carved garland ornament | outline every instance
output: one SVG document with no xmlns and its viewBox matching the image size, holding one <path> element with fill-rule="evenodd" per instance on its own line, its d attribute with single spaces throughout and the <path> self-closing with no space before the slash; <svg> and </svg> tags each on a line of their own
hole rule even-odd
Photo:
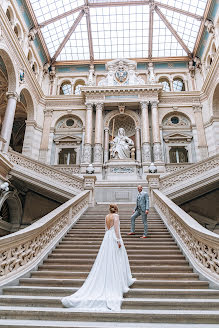
<svg viewBox="0 0 219 328">
<path fill-rule="evenodd" d="M 161 190 L 166 189 L 164 188 L 169 188 L 181 182 L 185 182 L 185 180 L 189 179 L 202 174 L 209 170 L 214 169 L 219 167 L 219 157 L 214 158 L 209 160 L 208 160 L 203 163 L 198 163 L 198 165 L 196 165 L 190 168 L 188 167 L 182 172 L 176 173 L 175 175 L 168 177 L 161 178 Z"/>
<path fill-rule="evenodd" d="M 204 242 L 200 240 L 190 232 L 188 228 L 180 222 L 177 216 L 173 212 L 169 213 L 168 206 L 155 196 L 154 198 L 154 202 L 158 207 L 167 219 L 169 216 L 168 223 L 175 231 L 182 241 L 189 252 L 201 266 L 203 266 L 214 276 L 216 275 L 218 278 L 219 270 L 219 249 L 213 247 Z"/>
<path fill-rule="evenodd" d="M 4 277 L 11 273 L 16 272 L 20 269 L 30 264 L 32 260 L 36 259 L 53 239 L 69 224 L 69 209 L 65 213 L 57 217 L 57 219 L 51 222 L 50 226 L 47 225 L 47 228 L 38 235 L 34 237 L 30 232 L 28 240 L 19 244 L 13 247 L 6 247 L 5 249 L 1 249 L 0 258 L 0 276 Z M 83 209 L 89 202 L 89 194 L 77 204 L 72 206 L 72 218 Z"/>
<path fill-rule="evenodd" d="M 23 156 L 17 153 L 9 153 L 9 157 L 11 162 L 23 168 L 25 168 L 33 171 L 37 173 L 45 176 L 54 180 L 62 183 L 68 186 L 69 187 L 83 191 L 83 182 L 78 176 L 77 178 L 72 176 L 66 176 L 59 171 L 59 172 L 38 162 L 36 163 L 30 159 L 22 157 Z"/>
</svg>

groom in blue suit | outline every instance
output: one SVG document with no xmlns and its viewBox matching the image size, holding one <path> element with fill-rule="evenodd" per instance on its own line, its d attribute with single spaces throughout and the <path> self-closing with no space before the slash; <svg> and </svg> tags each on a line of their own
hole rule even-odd
<svg viewBox="0 0 219 328">
<path fill-rule="evenodd" d="M 135 221 L 137 217 L 141 215 L 144 226 L 144 233 L 142 237 L 139 238 L 147 238 L 147 215 L 149 212 L 149 197 L 147 192 L 142 191 L 143 187 L 140 185 L 136 188 L 138 188 L 138 192 L 135 210 L 134 209 L 133 214 L 131 218 L 131 232 L 127 234 L 130 235 L 135 235 Z"/>
</svg>

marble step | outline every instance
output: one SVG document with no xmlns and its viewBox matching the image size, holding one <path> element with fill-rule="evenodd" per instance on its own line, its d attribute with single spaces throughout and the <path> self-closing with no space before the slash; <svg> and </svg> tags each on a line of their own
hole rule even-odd
<svg viewBox="0 0 219 328">
<path fill-rule="evenodd" d="M 71 259 L 76 262 L 85 260 L 89 262 L 88 263 L 95 260 L 96 256 L 94 253 L 94 255 L 88 254 L 68 254 L 64 253 L 58 254 L 53 254 L 53 253 L 48 256 L 48 259 Z M 159 261 L 161 259 L 161 255 L 159 253 L 158 255 L 154 254 L 150 255 L 147 254 L 143 255 L 129 255 L 129 259 L 130 263 L 137 261 L 151 260 L 151 259 Z M 162 260 L 176 260 L 185 259 L 184 255 L 180 254 L 173 255 L 171 254 L 162 254 Z"/>
<path fill-rule="evenodd" d="M 166 288 L 161 289 L 157 288 L 158 289 L 154 289 L 146 288 L 148 289 L 139 288 L 129 289 L 128 293 L 124 294 L 124 298 L 163 298 L 196 299 L 200 298 L 207 299 L 219 299 L 219 290 L 207 289 L 164 289 Z M 47 296 L 59 296 L 61 297 L 70 295 L 79 289 L 76 287 L 69 287 L 35 286 L 8 286 L 3 288 L 3 295 L 14 295 Z"/>
<path fill-rule="evenodd" d="M 130 236 L 126 236 L 122 235 L 122 240 L 123 238 L 124 242 L 135 241 L 135 243 L 147 243 L 151 241 L 155 243 L 156 242 L 163 242 L 174 241 L 173 237 L 169 236 L 164 236 L 166 237 L 160 236 L 152 236 L 149 234 L 147 238 L 143 239 L 139 238 L 142 236 L 143 232 L 142 230 L 142 233 L 138 235 Z M 65 237 L 61 240 L 64 242 L 78 241 L 82 241 L 85 243 L 88 241 L 102 241 L 104 236 L 104 235 L 101 236 L 100 234 L 94 235 L 95 234 L 88 236 L 90 235 L 84 234 L 80 235 L 75 234 L 73 237 L 73 235 L 70 237 Z"/>
<path fill-rule="evenodd" d="M 199 288 L 197 289 L 204 288 L 208 288 L 208 283 L 205 281 L 194 280 L 190 280 L 185 278 L 185 280 L 165 280 L 167 279 L 161 280 L 156 279 L 150 280 L 151 279 L 145 280 L 139 280 L 135 281 L 131 288 L 168 288 L 172 289 L 181 288 L 187 288 L 192 289 Z M 83 285 L 84 279 L 65 279 L 45 278 L 20 278 L 20 285 L 25 286 L 42 286 L 73 287 L 79 287 Z"/>
<path fill-rule="evenodd" d="M 157 298 L 140 298 L 142 299 L 135 298 L 130 299 L 124 299 L 122 305 L 122 309 L 151 310 L 156 309 L 183 310 L 183 309 L 190 310 L 201 310 L 199 309 L 208 310 L 219 310 L 219 300 L 213 299 L 208 300 L 204 299 L 189 299 L 191 300 L 183 299 L 171 299 L 165 298 L 161 299 Z M 63 308 L 61 301 L 61 297 L 49 296 L 20 296 L 0 295 L 0 306 L 4 306 L 13 304 L 13 307 L 17 306 L 34 307 L 44 307 L 59 308 Z"/>
<path fill-rule="evenodd" d="M 159 265 L 148 266 L 144 265 L 140 266 L 131 266 L 132 273 L 136 273 L 145 272 L 145 273 L 150 272 L 158 272 L 156 273 L 163 272 L 171 272 L 180 273 L 189 272 L 193 272 L 191 266 L 190 268 L 186 262 L 184 265 L 168 265 Z M 66 271 L 79 272 L 83 270 L 83 272 L 89 272 L 92 266 L 92 264 L 77 265 L 75 264 L 65 264 L 59 265 L 55 264 L 43 264 L 38 267 L 39 272 L 40 271 L 46 271 L 44 270 L 53 271 Z"/>
<path fill-rule="evenodd" d="M 141 266 L 148 265 L 146 266 L 153 265 L 161 265 L 159 266 L 166 265 L 183 265 L 186 263 L 187 263 L 185 259 L 177 260 L 173 260 L 167 259 L 169 260 L 160 259 L 158 264 L 158 261 L 153 259 L 149 259 L 151 260 L 138 260 L 130 261 L 130 265 L 132 269 L 132 266 Z M 72 259 L 53 259 L 49 258 L 44 261 L 44 264 L 67 264 L 65 265 L 71 264 L 72 266 Z M 89 264 L 93 264 L 94 262 L 92 259 L 91 261 L 85 260 L 78 260 L 77 263 L 78 265 Z M 76 261 L 74 261 L 74 264 L 76 264 Z"/>
<path fill-rule="evenodd" d="M 93 311 L 89 312 L 85 311 L 79 311 L 75 309 L 55 308 L 45 308 L 14 306 L 0 306 L 0 318 L 9 319 L 16 319 L 20 320 L 23 319 L 28 320 L 32 319 L 68 321 L 84 321 L 95 322 L 99 321 L 110 322 L 121 322 L 132 323 L 130 322 L 139 323 L 151 323 L 149 322 L 158 323 L 198 323 L 202 324 L 205 323 L 209 324 L 211 323 L 218 324 L 219 320 L 219 311 L 215 310 L 205 310 L 201 309 L 197 310 L 154 310 L 122 310 L 118 312 L 113 312 L 113 316 L 111 311 L 107 312 L 99 312 Z"/>
<path fill-rule="evenodd" d="M 134 277 L 138 280 L 157 280 L 155 279 L 162 280 L 194 280 L 198 280 L 199 278 L 198 274 L 189 272 L 189 273 L 162 272 L 143 272 L 135 272 L 137 273 L 133 273 L 133 278 Z M 59 271 L 46 271 L 42 270 L 40 271 L 36 271 L 31 273 L 31 277 L 35 278 L 68 279 L 84 279 L 84 281 L 87 277 L 89 272 L 83 272 L 75 271 L 77 272 Z"/>
<path fill-rule="evenodd" d="M 172 249 L 165 250 L 161 249 L 151 250 L 146 249 L 140 250 L 132 250 L 128 249 L 127 251 L 128 255 L 132 256 L 133 255 L 145 255 L 145 254 L 149 255 L 153 255 L 153 254 L 162 256 L 163 255 L 180 255 L 182 254 L 180 250 L 179 249 L 175 249 L 171 250 Z M 57 249 L 53 250 L 52 254 L 71 254 L 74 256 L 86 255 L 97 256 L 97 255 L 99 248 L 95 249 L 94 248 L 88 249 L 63 249 L 55 248 Z"/>
<path fill-rule="evenodd" d="M 166 246 L 164 245 L 161 247 L 158 245 L 151 246 L 146 244 L 144 245 L 138 245 L 133 247 L 132 245 L 127 244 L 125 245 L 126 249 L 129 253 L 136 252 L 144 253 L 150 251 L 175 251 L 179 251 L 179 249 L 177 245 Z M 88 252 L 98 251 L 100 247 L 100 245 L 85 245 L 81 243 L 82 244 L 70 245 L 59 245 L 54 249 L 56 250 L 60 250 L 67 251 L 72 250 L 70 251 L 84 252 Z"/>
<path fill-rule="evenodd" d="M 64 321 L 36 320 L 14 320 L 0 319 L 0 328 L 16 328 L 20 327 L 25 328 L 50 328 L 87 328 L 136 328 L 136 323 L 122 323 L 117 322 L 115 327 L 115 323 L 105 322 L 81 322 L 77 321 L 73 322 L 69 321 L 62 322 Z M 162 327 L 161 327 L 160 323 L 138 323 L 137 328 L 218 328 L 217 324 L 187 324 L 162 324 Z"/>
</svg>

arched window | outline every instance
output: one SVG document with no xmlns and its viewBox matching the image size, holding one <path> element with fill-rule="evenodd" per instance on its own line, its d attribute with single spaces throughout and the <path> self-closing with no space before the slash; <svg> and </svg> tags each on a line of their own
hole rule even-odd
<svg viewBox="0 0 219 328">
<path fill-rule="evenodd" d="M 71 83 L 67 81 L 66 81 L 62 83 L 60 87 L 60 95 L 71 95 Z"/>
<path fill-rule="evenodd" d="M 12 11 L 11 8 L 8 7 L 7 12 L 6 10 L 6 15 L 8 19 L 10 22 L 11 23 L 13 23 L 14 19 L 14 16 Z"/>
<path fill-rule="evenodd" d="M 170 92 L 171 91 L 170 86 L 169 80 L 166 78 L 160 78 L 159 80 L 159 84 L 160 82 L 163 86 L 163 91 L 168 92 Z"/>
<path fill-rule="evenodd" d="M 182 79 L 180 78 L 174 78 L 173 83 L 173 91 L 177 92 L 181 91 L 185 91 L 185 85 Z"/>
<path fill-rule="evenodd" d="M 186 147 L 171 147 L 170 152 L 169 150 L 170 163 L 184 163 L 188 162 L 188 151 L 184 148 Z"/>
<path fill-rule="evenodd" d="M 80 87 L 85 85 L 85 82 L 83 80 L 80 80 L 76 81 L 74 88 L 74 94 L 76 95 L 80 95 L 81 94 L 81 90 Z"/>
<path fill-rule="evenodd" d="M 33 60 L 33 56 L 31 51 L 29 51 L 28 54 L 27 58 L 30 64 L 31 64 Z"/>
<path fill-rule="evenodd" d="M 15 26 L 14 29 L 14 31 L 17 37 L 19 37 L 19 34 L 17 26 Z"/>
</svg>

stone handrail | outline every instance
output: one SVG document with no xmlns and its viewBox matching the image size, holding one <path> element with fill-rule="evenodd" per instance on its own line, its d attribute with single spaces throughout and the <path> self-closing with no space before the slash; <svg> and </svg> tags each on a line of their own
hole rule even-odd
<svg viewBox="0 0 219 328">
<path fill-rule="evenodd" d="M 14 170 L 15 170 L 20 168 L 19 173 L 23 173 L 26 171 L 33 174 L 37 175 L 37 180 L 40 175 L 43 181 L 48 181 L 54 184 L 55 183 L 60 184 L 60 183 L 75 192 L 75 194 L 83 190 L 84 190 L 84 182 L 83 178 L 65 173 L 54 168 L 48 165 L 32 159 L 19 153 L 13 151 L 9 151 L 8 156 L 10 161 L 14 166 L 12 169 L 12 174 Z"/>
<path fill-rule="evenodd" d="M 191 163 L 182 163 L 178 164 L 172 163 L 170 163 L 165 165 L 166 171 L 166 172 L 162 174 L 162 176 L 166 176 L 166 175 L 174 173 L 185 168 L 186 168 L 186 169 L 192 165 Z"/>
<path fill-rule="evenodd" d="M 37 266 L 48 254 L 68 230 L 72 226 L 88 207 L 89 201 L 90 191 L 84 191 L 60 206 L 28 227 L 4 237 L 0 238 L 0 286 L 7 284 L 14 280 L 19 278 Z"/>
<path fill-rule="evenodd" d="M 204 160 L 186 167 L 186 168 L 180 170 L 160 178 L 160 188 L 164 193 L 169 195 L 174 192 L 182 190 L 199 182 L 204 182 L 204 180 L 209 181 L 209 177 L 212 176 L 219 177 L 219 154 L 218 154 Z"/>
<path fill-rule="evenodd" d="M 213 287 L 219 287 L 219 235 L 216 234 L 208 230 L 203 227 L 189 215 L 185 212 L 160 191 L 154 189 L 152 193 L 154 206 L 156 210 L 172 234 L 185 255 L 196 271 L 198 271 L 203 278 L 208 280 Z"/>
</svg>

